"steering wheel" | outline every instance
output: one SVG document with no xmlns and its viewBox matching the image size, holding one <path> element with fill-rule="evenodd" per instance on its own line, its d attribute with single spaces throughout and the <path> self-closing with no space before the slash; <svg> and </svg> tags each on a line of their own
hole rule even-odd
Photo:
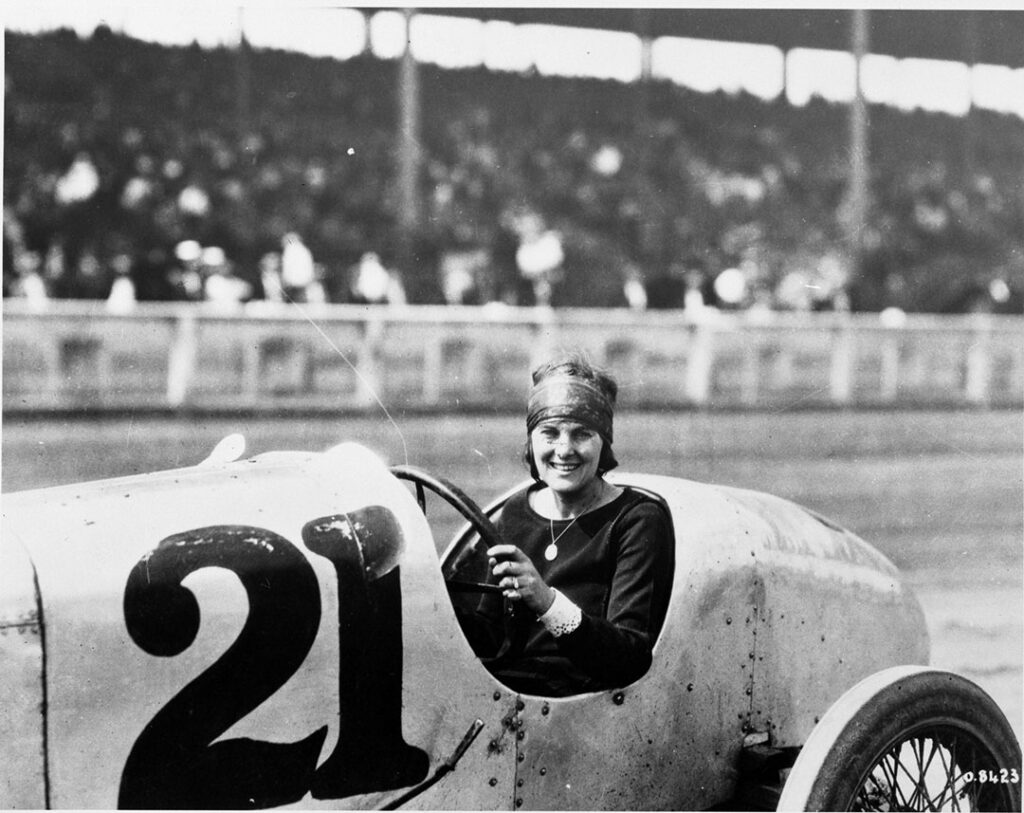
<svg viewBox="0 0 1024 813">
<path fill-rule="evenodd" d="M 460 489 L 446 480 L 419 468 L 406 465 L 397 465 L 390 468 L 391 473 L 397 478 L 411 482 L 415 485 L 417 502 L 426 516 L 426 502 L 425 491 L 431 491 L 450 505 L 467 520 L 482 542 L 489 548 L 503 543 L 502 536 L 493 523 L 474 501 Z M 446 580 L 446 585 L 451 592 L 502 593 L 502 588 L 496 584 L 455 580 Z"/>
</svg>

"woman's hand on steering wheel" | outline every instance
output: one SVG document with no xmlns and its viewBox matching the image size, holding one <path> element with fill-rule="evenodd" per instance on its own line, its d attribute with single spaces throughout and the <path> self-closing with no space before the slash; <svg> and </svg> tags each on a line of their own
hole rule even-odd
<svg viewBox="0 0 1024 813">
<path fill-rule="evenodd" d="M 499 585 L 507 598 L 520 601 L 538 616 L 543 615 L 551 606 L 555 597 L 554 591 L 543 580 L 529 557 L 513 544 L 499 544 L 488 549 L 489 562 L 493 575 L 500 580 Z"/>
</svg>

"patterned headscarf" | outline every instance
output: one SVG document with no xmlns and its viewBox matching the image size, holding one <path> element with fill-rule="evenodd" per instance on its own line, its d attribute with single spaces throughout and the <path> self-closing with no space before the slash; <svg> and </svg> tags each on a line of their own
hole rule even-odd
<svg viewBox="0 0 1024 813">
<path fill-rule="evenodd" d="M 594 384 L 578 376 L 556 375 L 544 379 L 534 385 L 529 396 L 527 414 L 527 433 L 531 432 L 540 422 L 550 419 L 569 419 L 583 424 L 594 430 L 610 445 L 613 438 L 613 407 L 606 395 Z"/>
</svg>

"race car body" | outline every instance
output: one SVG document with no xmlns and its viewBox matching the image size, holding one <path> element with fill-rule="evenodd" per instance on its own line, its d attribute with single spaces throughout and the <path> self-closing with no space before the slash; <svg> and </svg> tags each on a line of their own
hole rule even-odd
<svg viewBox="0 0 1024 813">
<path fill-rule="evenodd" d="M 516 694 L 487 672 L 462 633 L 446 583 L 479 566 L 473 527 L 459 534 L 440 558 L 430 527 L 411 491 L 374 454 L 354 443 L 321 453 L 280 452 L 146 475 L 4 495 L 0 572 L 1 692 L 0 803 L 5 807 L 261 808 L 283 805 L 330 808 L 525 809 L 698 809 L 725 803 L 743 789 L 743 754 L 759 747 L 798 750 L 827 709 L 853 684 L 887 666 L 928 663 L 928 635 L 919 605 L 892 564 L 858 537 L 789 502 L 760 493 L 653 475 L 617 474 L 609 479 L 647 492 L 669 511 L 676 549 L 672 597 L 649 671 L 632 685 L 562 699 Z"/>
</svg>

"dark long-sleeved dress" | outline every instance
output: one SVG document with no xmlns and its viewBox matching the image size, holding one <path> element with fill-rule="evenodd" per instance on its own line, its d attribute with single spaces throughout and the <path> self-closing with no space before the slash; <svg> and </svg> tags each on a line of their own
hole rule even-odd
<svg viewBox="0 0 1024 813">
<path fill-rule="evenodd" d="M 511 617 L 506 617 L 501 596 L 486 596 L 474 619 L 464 625 L 477 651 L 493 674 L 510 688 L 527 693 L 560 696 L 626 685 L 640 677 L 651 664 L 651 651 L 664 618 L 671 591 L 674 553 L 669 521 L 660 505 L 638 493 L 627 489 L 617 499 L 575 520 L 548 520 L 528 505 L 529 489 L 512 496 L 505 505 L 498 526 L 506 543 L 514 544 L 530 557 L 543 580 L 582 609 L 582 621 L 576 629 L 559 637 L 552 635 L 529 609 L 517 603 Z M 549 562 L 543 553 L 556 537 L 558 555 Z"/>
</svg>

